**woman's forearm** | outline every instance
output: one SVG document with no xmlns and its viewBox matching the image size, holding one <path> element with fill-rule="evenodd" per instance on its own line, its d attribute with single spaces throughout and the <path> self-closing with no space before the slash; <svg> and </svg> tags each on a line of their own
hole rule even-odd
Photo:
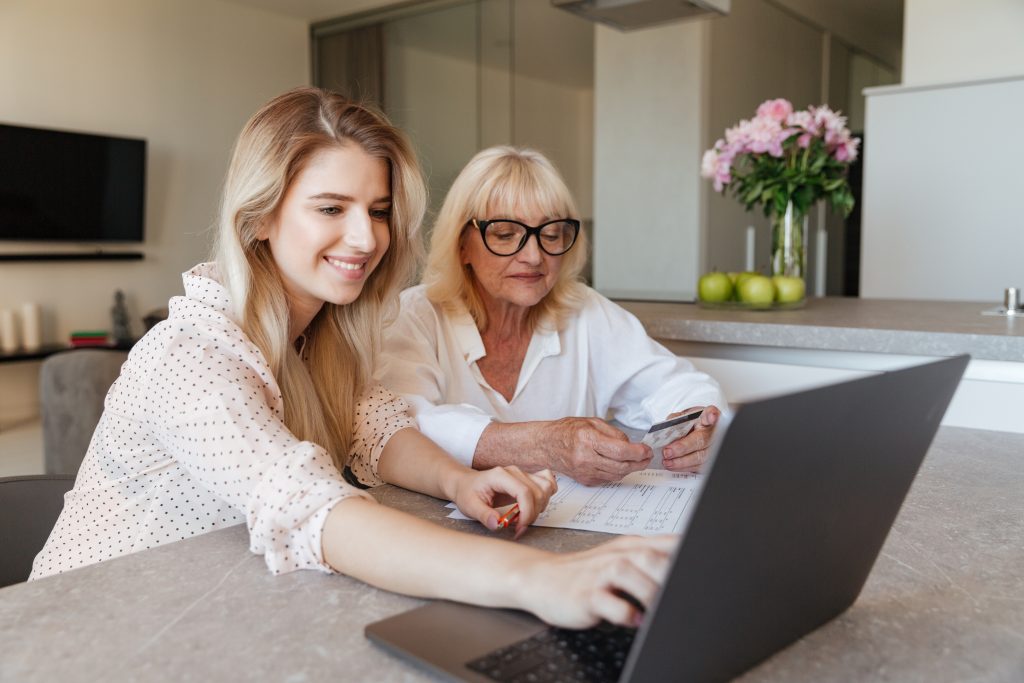
<svg viewBox="0 0 1024 683">
<path fill-rule="evenodd" d="M 508 423 L 493 422 L 485 428 L 476 446 L 472 464 L 474 469 L 486 469 L 501 465 L 515 465 L 527 471 L 533 471 L 552 467 L 552 458 L 549 452 L 550 444 L 546 443 L 547 437 L 543 436 L 544 427 L 550 423 L 546 421 L 532 421 L 530 422 Z"/>
<path fill-rule="evenodd" d="M 361 498 L 349 498 L 335 505 L 327 517 L 322 536 L 324 560 L 338 571 L 384 589 L 420 597 L 451 599 L 494 607 L 523 607 L 524 577 L 529 566 L 544 558 L 549 553 L 511 542 L 453 531 L 413 516 Z"/>
<path fill-rule="evenodd" d="M 454 500 L 454 486 L 456 477 L 467 469 L 455 460 L 418 430 L 409 428 L 398 431 L 388 440 L 378 463 L 378 474 L 384 481 L 404 488 L 447 500 Z"/>
</svg>

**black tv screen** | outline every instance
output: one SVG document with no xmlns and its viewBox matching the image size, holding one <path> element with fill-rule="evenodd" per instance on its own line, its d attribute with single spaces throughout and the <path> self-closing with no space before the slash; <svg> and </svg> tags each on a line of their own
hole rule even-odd
<svg viewBox="0 0 1024 683">
<path fill-rule="evenodd" d="M 144 233 L 146 140 L 58 131 L 0 124 L 0 240 L 88 242 L 142 242 Z"/>
</svg>

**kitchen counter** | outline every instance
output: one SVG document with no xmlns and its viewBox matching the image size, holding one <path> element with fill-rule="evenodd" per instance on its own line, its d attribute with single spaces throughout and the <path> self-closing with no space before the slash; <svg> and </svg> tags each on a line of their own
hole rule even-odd
<svg viewBox="0 0 1024 683">
<path fill-rule="evenodd" d="M 30 583 L 0 589 L 0 681 L 229 681 L 248 679 L 283 681 L 431 681 L 437 678 L 373 646 L 363 636 L 364 625 L 415 606 L 423 601 L 375 589 L 350 578 L 303 571 L 273 578 L 261 558 L 248 552 L 245 527 L 238 526 Z M 742 682 L 949 681 L 1017 682 L 1024 679 L 1024 467 L 1024 435 L 942 427 L 860 597 L 850 610 L 742 676 Z M 445 519 L 443 502 L 389 486 L 372 491 L 381 502 L 469 533 L 487 534 L 478 524 Z M 608 537 L 588 532 L 534 528 L 521 542 L 561 552 L 588 547 Z"/>
<path fill-rule="evenodd" d="M 772 311 L 704 309 L 694 304 L 617 300 L 619 304 L 639 317 L 653 338 L 672 341 L 853 352 L 867 352 L 921 356 L 950 356 L 968 352 L 975 359 L 1024 362 L 1024 315 L 1013 317 L 981 315 L 982 311 L 997 308 L 997 303 L 914 301 L 827 297 L 808 299 L 806 306 L 800 309 Z"/>
</svg>

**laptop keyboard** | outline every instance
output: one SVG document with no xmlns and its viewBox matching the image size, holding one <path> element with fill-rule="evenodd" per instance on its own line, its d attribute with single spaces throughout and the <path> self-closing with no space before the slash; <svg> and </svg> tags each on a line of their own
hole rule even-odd
<svg viewBox="0 0 1024 683">
<path fill-rule="evenodd" d="M 511 683 L 582 682 L 591 683 L 602 682 L 615 683 L 619 679 L 637 629 L 603 624 L 588 630 L 548 629 L 526 639 L 491 652 L 466 664 L 468 668 L 497 681 Z"/>
</svg>

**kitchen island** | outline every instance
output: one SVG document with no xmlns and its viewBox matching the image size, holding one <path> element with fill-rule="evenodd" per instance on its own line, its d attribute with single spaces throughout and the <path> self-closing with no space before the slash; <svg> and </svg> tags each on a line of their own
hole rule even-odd
<svg viewBox="0 0 1024 683">
<path fill-rule="evenodd" d="M 282 681 L 432 681 L 438 678 L 384 652 L 365 639 L 362 628 L 368 623 L 419 605 L 423 601 L 375 589 L 348 577 L 305 571 L 271 577 L 261 558 L 249 552 L 246 529 L 237 526 L 33 582 L 0 589 L 0 681 L 231 681 L 248 679 Z M 740 677 L 742 683 L 793 682 L 899 681 L 1012 683 L 1024 680 L 1024 481 L 1023 435 L 950 428 L 941 428 L 860 596 L 848 611 Z M 386 485 L 371 491 L 380 502 L 469 533 L 489 534 L 477 523 L 446 519 L 443 502 Z M 520 542 L 560 552 L 589 547 L 608 536 L 587 532 L 534 527 Z"/>
<path fill-rule="evenodd" d="M 616 301 L 639 318 L 650 335 L 718 379 L 730 401 L 743 402 L 771 395 L 925 362 L 934 358 L 968 353 L 973 358 L 942 424 L 946 425 L 1024 433 L 1024 314 L 1015 317 L 985 315 L 981 312 L 997 308 L 995 303 L 886 300 L 830 297 L 808 299 L 805 308 L 773 311 L 706 309 L 694 304 L 620 300 Z"/>
</svg>

